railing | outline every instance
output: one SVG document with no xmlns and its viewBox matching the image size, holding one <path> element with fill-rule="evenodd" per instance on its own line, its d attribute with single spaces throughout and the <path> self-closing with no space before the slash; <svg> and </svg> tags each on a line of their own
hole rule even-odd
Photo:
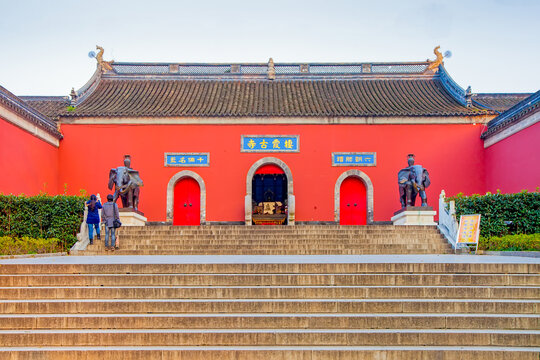
<svg viewBox="0 0 540 360">
<path fill-rule="evenodd" d="M 439 199 L 439 221 L 438 228 L 452 246 L 454 250 L 456 250 L 464 246 L 461 244 L 457 244 L 457 236 L 458 232 L 459 224 L 456 218 L 455 205 L 455 201 L 450 201 L 448 208 L 447 207 L 446 199 L 444 190 L 442 190 Z"/>
</svg>

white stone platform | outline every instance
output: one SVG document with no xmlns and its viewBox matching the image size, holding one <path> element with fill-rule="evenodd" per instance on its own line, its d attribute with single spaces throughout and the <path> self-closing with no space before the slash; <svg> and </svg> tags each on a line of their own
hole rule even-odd
<svg viewBox="0 0 540 360">
<path fill-rule="evenodd" d="M 414 225 L 435 226 L 437 225 L 434 220 L 436 213 L 432 207 L 424 207 L 408 206 L 405 208 L 397 211 L 391 219 L 393 225 L 400 226 Z"/>
<path fill-rule="evenodd" d="M 123 226 L 146 226 L 147 219 L 142 212 L 137 211 L 133 209 L 127 208 L 123 209 L 119 209 L 120 220 Z"/>
</svg>

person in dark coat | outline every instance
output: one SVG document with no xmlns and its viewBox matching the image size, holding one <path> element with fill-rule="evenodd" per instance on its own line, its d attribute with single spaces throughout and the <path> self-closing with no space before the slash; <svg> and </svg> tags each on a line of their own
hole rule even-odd
<svg viewBox="0 0 540 360">
<path fill-rule="evenodd" d="M 114 220 L 119 218 L 119 212 L 118 205 L 113 202 L 113 195 L 109 194 L 107 197 L 107 203 L 103 204 L 102 217 L 102 222 L 104 222 L 106 227 L 105 246 L 106 251 L 115 251 L 115 235 Z M 109 245 L 109 238 L 111 239 L 110 246 Z"/>
<path fill-rule="evenodd" d="M 88 208 L 88 212 L 86 222 L 88 226 L 90 244 L 93 244 L 93 232 L 94 228 L 95 228 L 98 241 L 100 238 L 100 224 L 99 209 L 103 209 L 102 208 L 101 202 L 97 199 L 96 195 L 91 195 L 90 200 L 85 203 Z"/>
</svg>

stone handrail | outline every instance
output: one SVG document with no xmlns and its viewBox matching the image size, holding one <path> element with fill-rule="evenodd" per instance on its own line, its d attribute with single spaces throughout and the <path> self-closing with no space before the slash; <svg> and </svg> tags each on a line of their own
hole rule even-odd
<svg viewBox="0 0 540 360">
<path fill-rule="evenodd" d="M 455 201 L 450 201 L 448 209 L 446 202 L 445 192 L 446 191 L 442 190 L 439 199 L 439 221 L 438 228 L 452 246 L 455 251 L 463 246 L 457 243 L 457 235 L 459 227 L 459 224 L 456 218 L 455 205 Z"/>
</svg>

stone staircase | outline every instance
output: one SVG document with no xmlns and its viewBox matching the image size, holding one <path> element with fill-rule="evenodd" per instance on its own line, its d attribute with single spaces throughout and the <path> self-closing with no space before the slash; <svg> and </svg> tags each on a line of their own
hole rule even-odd
<svg viewBox="0 0 540 360">
<path fill-rule="evenodd" d="M 234 360 L 263 358 L 267 360 L 366 359 L 400 360 L 405 359 L 539 359 L 540 341 L 540 264 L 478 263 L 478 259 L 460 263 L 393 262 L 391 256 L 386 262 L 334 263 L 302 263 L 303 255 L 281 263 L 256 261 L 256 257 L 247 257 L 248 263 L 167 263 L 167 257 L 161 257 L 154 263 L 138 263 L 135 256 L 123 258 L 114 256 L 118 263 L 70 263 L 0 264 L 0 359 L 205 359 Z M 67 257 L 72 262 L 83 257 Z M 125 232 L 136 235 L 136 229 Z"/>
<path fill-rule="evenodd" d="M 119 230 L 120 248 L 114 254 L 131 255 L 157 255 L 168 254 L 201 255 L 280 255 L 376 254 L 443 254 L 452 252 L 452 248 L 435 227 L 425 226 L 315 226 L 311 225 L 301 226 L 215 226 L 181 227 L 166 226 L 124 227 Z M 89 255 L 108 254 L 104 248 L 103 239 L 87 247 L 85 251 L 78 252 L 79 255 Z"/>
</svg>

